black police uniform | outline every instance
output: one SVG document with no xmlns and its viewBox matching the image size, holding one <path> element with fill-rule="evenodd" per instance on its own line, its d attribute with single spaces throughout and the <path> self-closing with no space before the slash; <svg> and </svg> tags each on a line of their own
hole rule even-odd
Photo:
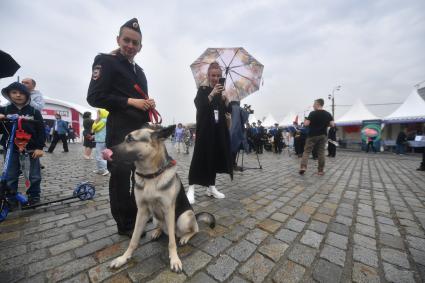
<svg viewBox="0 0 425 283">
<path fill-rule="evenodd" d="M 87 101 L 91 106 L 108 110 L 109 114 L 106 125 L 106 146 L 109 147 L 116 145 L 122 142 L 127 134 L 134 130 L 139 129 L 146 123 L 149 122 L 149 117 L 148 112 L 127 105 L 128 98 L 134 98 L 138 99 L 142 98 L 133 85 L 138 84 L 145 94 L 148 94 L 147 80 L 143 71 L 137 64 L 133 64 L 118 51 L 116 55 L 108 54 L 101 54 L 96 57 L 93 64 L 93 73 L 88 92 Z M 126 232 L 131 231 L 134 227 L 137 212 L 137 208 L 132 190 L 134 186 L 134 164 L 129 164 L 115 163 L 108 162 L 108 169 L 111 173 L 109 187 L 111 211 L 114 218 L 116 220 L 119 232 Z M 124 25 L 137 31 L 134 24 L 138 20 L 134 19 L 128 22 Z"/>
</svg>

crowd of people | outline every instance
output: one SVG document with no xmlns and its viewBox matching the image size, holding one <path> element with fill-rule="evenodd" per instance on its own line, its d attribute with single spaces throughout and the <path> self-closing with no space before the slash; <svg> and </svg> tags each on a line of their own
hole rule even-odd
<svg viewBox="0 0 425 283">
<path fill-rule="evenodd" d="M 301 159 L 299 171 L 301 175 L 305 173 L 311 153 L 318 162 L 317 175 L 323 175 L 325 166 L 325 148 L 328 144 L 328 157 L 336 157 L 336 128 L 331 114 L 323 109 L 324 99 L 316 99 L 313 106 L 314 110 L 300 124 L 296 123 L 289 127 L 281 128 L 278 124 L 267 130 L 260 121 L 251 124 L 247 123 L 249 113 L 245 113 L 238 102 L 230 103 L 226 95 L 223 95 L 224 85 L 218 81 L 223 75 L 221 67 L 216 61 L 209 65 L 206 84 L 199 87 L 194 100 L 196 111 L 196 130 L 178 123 L 173 139 L 177 153 L 189 153 L 189 147 L 194 144 L 193 154 L 188 176 L 189 186 L 186 195 L 191 204 L 195 203 L 195 189 L 199 192 L 199 186 L 206 187 L 206 195 L 221 199 L 226 195 L 216 187 L 216 177 L 218 173 L 228 174 L 232 180 L 236 157 L 239 150 L 261 154 L 266 150 L 280 155 L 286 147 Z M 96 56 L 92 68 L 92 74 L 86 99 L 90 105 L 98 109 L 96 119 L 92 119 L 90 111 L 83 114 L 83 143 L 84 149 L 83 158 L 92 159 L 92 149 L 96 150 L 96 174 L 109 175 L 109 190 L 111 213 L 117 224 L 118 234 L 131 237 L 135 224 L 137 209 L 133 192 L 135 168 L 134 164 L 107 161 L 103 159 L 102 152 L 123 142 L 126 136 L 133 131 L 141 128 L 149 122 L 152 112 L 156 107 L 156 101 L 148 96 L 148 84 L 144 71 L 133 59 L 142 49 L 142 33 L 137 19 L 132 19 L 121 26 L 117 38 L 118 48 L 109 53 L 103 53 Z M 59 140 L 63 143 L 63 152 L 68 152 L 68 142 L 75 140 L 75 134 L 72 128 L 56 113 L 54 126 L 26 126 L 26 130 L 32 134 L 26 149 L 31 154 L 30 187 L 27 191 L 31 204 L 40 202 L 40 184 L 41 178 L 39 158 L 43 155 L 43 149 L 46 141 L 51 143 L 47 151 L 52 154 Z M 26 79 L 19 83 L 14 83 L 2 90 L 2 94 L 10 101 L 10 105 L 0 108 L 0 119 L 6 115 L 15 113 L 34 117 L 35 120 L 42 120 L 40 112 L 44 104 L 41 93 L 34 89 L 36 84 L 33 79 Z M 19 158 L 12 161 L 12 166 L 9 174 L 11 187 L 16 188 L 19 174 Z M 8 129 L 2 129 L 3 136 L 2 143 L 6 147 Z M 127 137 L 126 142 L 136 142 Z M 405 140 L 402 135 L 399 140 Z"/>
</svg>

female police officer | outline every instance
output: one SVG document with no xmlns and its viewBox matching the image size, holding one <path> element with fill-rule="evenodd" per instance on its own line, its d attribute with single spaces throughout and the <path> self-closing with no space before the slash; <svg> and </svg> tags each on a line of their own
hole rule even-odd
<svg viewBox="0 0 425 283">
<path fill-rule="evenodd" d="M 106 126 L 106 146 L 110 147 L 121 143 L 126 135 L 132 131 L 140 128 L 149 121 L 148 109 L 155 108 L 155 101 L 151 99 L 143 99 L 134 87 L 136 83 L 147 95 L 147 81 L 143 70 L 134 62 L 134 58 L 141 49 L 142 36 L 138 21 L 134 18 L 121 26 L 117 40 L 119 48 L 110 54 L 99 54 L 94 61 L 92 71 L 93 71 L 87 97 L 88 103 L 94 107 L 107 109 L 109 113 Z M 111 173 L 109 185 L 111 212 L 117 224 L 119 234 L 131 237 L 134 226 L 137 210 L 130 180 L 133 180 L 134 164 L 118 164 L 108 162 L 108 169 Z"/>
</svg>

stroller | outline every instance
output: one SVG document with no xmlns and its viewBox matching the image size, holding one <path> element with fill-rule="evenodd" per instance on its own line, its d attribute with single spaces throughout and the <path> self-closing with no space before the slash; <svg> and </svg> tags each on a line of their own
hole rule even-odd
<svg viewBox="0 0 425 283">
<path fill-rule="evenodd" d="M 26 196 L 8 186 L 7 182 L 8 178 L 9 163 L 13 154 L 20 154 L 21 170 L 24 176 L 26 189 L 30 187 L 29 174 L 29 154 L 25 152 L 25 148 L 31 137 L 31 135 L 25 132 L 22 128 L 22 123 L 44 123 L 41 121 L 37 121 L 23 118 L 16 114 L 8 115 L 3 123 L 12 123 L 12 128 L 7 143 L 7 147 L 5 155 L 3 170 L 0 179 L 0 223 L 7 218 L 8 212 L 15 208 L 26 209 L 34 208 L 42 206 L 75 198 L 82 200 L 92 199 L 95 194 L 95 188 L 90 182 L 83 182 L 77 185 L 71 197 L 64 198 L 42 203 L 38 203 L 34 205 L 28 205 L 28 200 Z M 14 143 L 18 148 L 20 153 L 14 152 Z"/>
</svg>

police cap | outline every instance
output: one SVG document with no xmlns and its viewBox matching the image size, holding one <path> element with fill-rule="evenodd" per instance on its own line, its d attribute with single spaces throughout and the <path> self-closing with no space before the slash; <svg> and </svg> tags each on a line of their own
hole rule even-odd
<svg viewBox="0 0 425 283">
<path fill-rule="evenodd" d="M 134 18 L 128 21 L 124 24 L 122 25 L 120 30 L 122 30 L 124 27 L 129 28 L 141 34 L 140 26 L 137 19 L 138 18 Z"/>
</svg>

